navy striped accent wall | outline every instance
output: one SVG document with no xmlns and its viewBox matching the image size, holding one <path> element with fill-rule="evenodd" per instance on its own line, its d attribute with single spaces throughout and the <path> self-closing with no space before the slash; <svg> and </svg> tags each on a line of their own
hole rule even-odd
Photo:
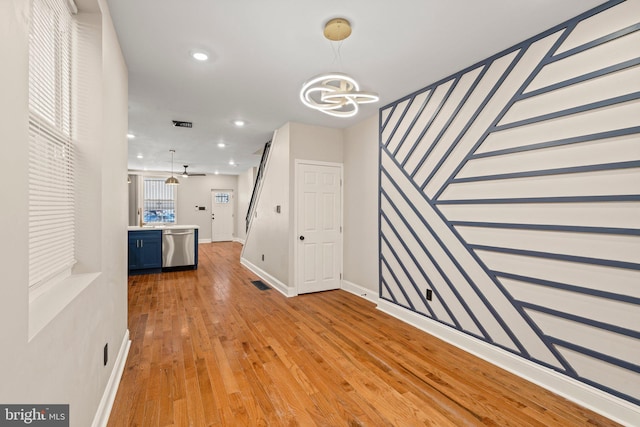
<svg viewBox="0 0 640 427">
<path fill-rule="evenodd" d="M 638 405 L 640 397 L 640 1 L 613 1 L 380 109 L 380 298 Z M 433 300 L 426 300 L 426 290 L 432 290 Z"/>
</svg>

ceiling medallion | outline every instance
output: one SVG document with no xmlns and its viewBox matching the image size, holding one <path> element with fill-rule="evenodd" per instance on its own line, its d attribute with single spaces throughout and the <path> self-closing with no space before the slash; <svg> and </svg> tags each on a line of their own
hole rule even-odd
<svg viewBox="0 0 640 427">
<path fill-rule="evenodd" d="M 304 83 L 300 93 L 300 100 L 307 106 L 332 116 L 345 118 L 355 116 L 358 112 L 360 104 L 377 102 L 379 98 L 377 93 L 361 91 L 357 82 L 351 77 L 343 73 L 333 72 L 316 76 Z M 351 27 L 349 21 L 343 18 L 336 18 L 325 23 L 324 36 L 331 41 L 342 41 L 351 35 Z"/>
</svg>

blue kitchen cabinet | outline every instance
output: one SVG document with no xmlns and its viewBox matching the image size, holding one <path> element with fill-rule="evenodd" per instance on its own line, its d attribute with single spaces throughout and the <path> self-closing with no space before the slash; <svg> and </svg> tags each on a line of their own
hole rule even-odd
<svg viewBox="0 0 640 427">
<path fill-rule="evenodd" d="M 129 274 L 140 274 L 161 272 L 162 266 L 162 230 L 145 230 L 143 231 L 129 231 L 128 244 L 128 260 Z"/>
</svg>

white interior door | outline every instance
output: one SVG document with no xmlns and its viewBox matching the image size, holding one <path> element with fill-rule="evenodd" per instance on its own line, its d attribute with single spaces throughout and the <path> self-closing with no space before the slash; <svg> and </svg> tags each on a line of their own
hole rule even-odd
<svg viewBox="0 0 640 427">
<path fill-rule="evenodd" d="M 322 291 L 340 288 L 342 259 L 342 197 L 341 188 L 342 166 L 299 162 L 296 166 L 296 180 L 297 192 L 296 196 L 297 224 L 296 246 L 297 254 L 296 275 L 299 294 Z"/>
<path fill-rule="evenodd" d="M 215 189 L 211 193 L 211 204 L 212 208 L 211 215 L 211 227 L 212 233 L 211 238 L 211 242 L 229 241 L 233 240 L 233 219 L 234 215 L 233 210 L 233 190 Z"/>
</svg>

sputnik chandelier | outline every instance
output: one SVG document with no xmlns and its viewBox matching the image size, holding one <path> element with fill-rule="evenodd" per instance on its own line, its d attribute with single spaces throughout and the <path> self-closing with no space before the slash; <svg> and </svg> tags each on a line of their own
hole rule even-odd
<svg viewBox="0 0 640 427">
<path fill-rule="evenodd" d="M 301 101 L 307 106 L 332 116 L 345 118 L 355 116 L 358 112 L 360 104 L 377 102 L 379 98 L 377 93 L 361 91 L 357 82 L 351 77 L 343 73 L 333 72 L 313 77 L 303 85 L 300 94 Z M 324 34 L 326 38 L 332 41 L 341 41 L 347 38 L 351 33 L 350 22 L 343 18 L 336 18 L 331 20 L 325 25 Z"/>
</svg>

